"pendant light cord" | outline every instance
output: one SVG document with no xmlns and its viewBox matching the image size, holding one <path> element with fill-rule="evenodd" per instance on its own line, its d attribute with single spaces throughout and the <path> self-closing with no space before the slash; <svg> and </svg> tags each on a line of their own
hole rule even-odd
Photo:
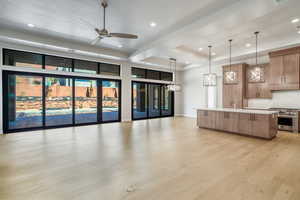
<svg viewBox="0 0 300 200">
<path fill-rule="evenodd" d="M 229 70 L 231 73 L 232 63 L 232 39 L 230 39 L 229 42 L 230 46 L 229 44 L 229 55 L 230 53 L 229 58 L 229 66 L 230 70 Z"/>
<path fill-rule="evenodd" d="M 209 47 L 209 74 L 211 74 L 211 50 L 212 46 L 211 45 L 207 47 Z"/>
<path fill-rule="evenodd" d="M 258 64 L 258 36 L 259 32 L 258 31 L 254 33 L 256 36 L 256 67 Z"/>
<path fill-rule="evenodd" d="M 173 72 L 174 74 L 173 78 L 174 76 L 174 81 L 173 81 L 176 86 L 176 59 L 174 58 L 169 58 L 170 66 L 170 71 L 173 71 L 173 70 L 172 69 L 174 64 L 174 72 Z"/>
</svg>

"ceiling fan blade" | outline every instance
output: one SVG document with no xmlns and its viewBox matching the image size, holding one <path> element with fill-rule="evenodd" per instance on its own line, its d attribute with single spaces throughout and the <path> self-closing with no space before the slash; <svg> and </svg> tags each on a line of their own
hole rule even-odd
<svg viewBox="0 0 300 200">
<path fill-rule="evenodd" d="M 110 33 L 109 36 L 112 37 L 122 38 L 129 39 L 136 39 L 139 37 L 137 35 L 122 33 Z"/>
<path fill-rule="evenodd" d="M 101 41 L 102 37 L 99 36 L 97 37 L 93 40 L 91 41 L 91 45 L 95 45 L 99 42 Z"/>
</svg>

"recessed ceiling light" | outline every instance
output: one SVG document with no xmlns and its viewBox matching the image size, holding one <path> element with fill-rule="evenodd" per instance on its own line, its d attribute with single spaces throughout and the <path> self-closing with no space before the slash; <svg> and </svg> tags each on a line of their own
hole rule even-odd
<svg viewBox="0 0 300 200">
<path fill-rule="evenodd" d="M 299 18 L 296 18 L 292 20 L 291 19 L 291 23 L 298 23 L 300 20 Z"/>
<path fill-rule="evenodd" d="M 251 45 L 252 44 L 248 43 L 244 46 L 249 47 L 251 47 Z"/>
<path fill-rule="evenodd" d="M 31 28 L 35 27 L 35 25 L 30 23 L 26 25 Z"/>
<path fill-rule="evenodd" d="M 191 63 L 189 61 L 185 61 L 186 66 L 187 65 Z"/>
<path fill-rule="evenodd" d="M 198 51 L 202 51 L 204 49 L 200 47 L 199 49 L 198 47 Z"/>
<path fill-rule="evenodd" d="M 212 55 L 215 56 L 217 54 L 214 52 L 212 52 Z"/>
<path fill-rule="evenodd" d="M 122 45 L 118 45 L 118 48 L 122 48 L 123 46 Z"/>
<path fill-rule="evenodd" d="M 298 34 L 300 34 L 300 30 L 298 30 Z"/>
<path fill-rule="evenodd" d="M 152 27 L 156 27 L 158 25 L 154 22 L 151 22 L 150 25 Z"/>
</svg>

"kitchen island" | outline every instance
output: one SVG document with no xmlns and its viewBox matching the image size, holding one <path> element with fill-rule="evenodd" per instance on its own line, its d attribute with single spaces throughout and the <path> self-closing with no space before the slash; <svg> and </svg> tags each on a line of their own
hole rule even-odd
<svg viewBox="0 0 300 200">
<path fill-rule="evenodd" d="M 278 113 L 277 111 L 259 110 L 238 109 L 222 108 L 198 108 L 197 111 L 197 126 L 201 128 L 205 128 L 234 133 L 268 139 L 271 139 L 275 137 L 277 133 L 277 117 Z"/>
</svg>

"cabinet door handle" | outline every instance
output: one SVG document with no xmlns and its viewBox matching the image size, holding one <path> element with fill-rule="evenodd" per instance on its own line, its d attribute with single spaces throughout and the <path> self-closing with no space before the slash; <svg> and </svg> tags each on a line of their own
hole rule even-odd
<svg viewBox="0 0 300 200">
<path fill-rule="evenodd" d="M 284 76 L 284 83 L 286 83 L 286 76 Z"/>
</svg>

